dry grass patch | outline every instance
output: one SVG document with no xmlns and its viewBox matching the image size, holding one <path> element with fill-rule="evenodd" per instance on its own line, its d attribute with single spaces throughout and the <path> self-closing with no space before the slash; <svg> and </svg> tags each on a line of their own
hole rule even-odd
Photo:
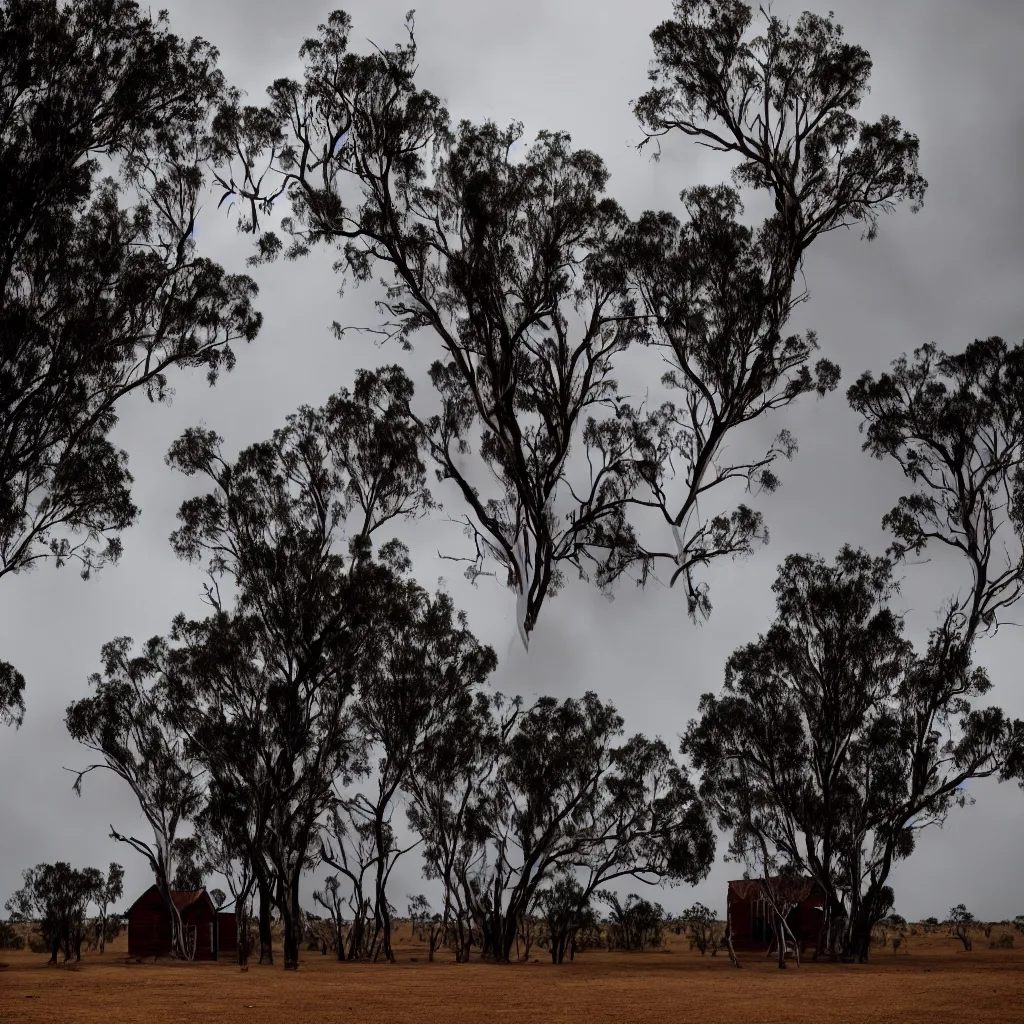
<svg viewBox="0 0 1024 1024">
<path fill-rule="evenodd" d="M 516 965 L 426 963 L 426 948 L 412 940 L 407 926 L 400 927 L 396 947 L 399 964 L 344 964 L 312 952 L 303 953 L 301 971 L 287 974 L 279 967 L 252 967 L 244 974 L 233 964 L 129 963 L 123 937 L 103 957 L 91 952 L 77 965 L 46 967 L 43 956 L 23 951 L 3 953 L 7 968 L 0 971 L 0 1021 L 21 1024 L 201 1024 L 313 1024 L 352 1020 L 369 1024 L 478 1024 L 506 1021 L 522 1024 L 594 1021 L 714 1024 L 817 1024 L 828 1022 L 921 1024 L 950 1019 L 962 1024 L 1020 1024 L 1024 1019 L 1024 949 L 984 949 L 979 941 L 972 953 L 957 952 L 959 943 L 944 933 L 912 937 L 909 954 L 878 951 L 868 965 L 806 964 L 780 972 L 770 961 L 746 955 L 744 971 L 733 970 L 724 956 L 703 957 L 689 951 L 684 940 L 672 935 L 667 951 L 639 954 L 588 951 L 574 963 L 556 967 L 545 961 Z"/>
</svg>

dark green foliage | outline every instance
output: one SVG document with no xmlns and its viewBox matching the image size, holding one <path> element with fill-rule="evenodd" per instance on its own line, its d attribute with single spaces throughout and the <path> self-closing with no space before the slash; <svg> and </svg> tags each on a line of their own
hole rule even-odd
<svg viewBox="0 0 1024 1024">
<path fill-rule="evenodd" d="M 1005 774 L 1019 757 L 1024 724 L 1007 720 L 997 708 L 971 708 L 992 686 L 983 670 L 970 665 L 969 648 L 952 645 L 917 656 L 903 636 L 903 622 L 887 605 L 894 588 L 892 563 L 846 547 L 832 565 L 812 556 L 789 556 L 775 584 L 778 618 L 766 634 L 731 655 L 721 696 L 703 695 L 699 720 L 689 723 L 683 747 L 703 776 L 701 792 L 723 827 L 733 830 L 732 855 L 772 871 L 780 866 L 813 876 L 826 892 L 825 950 L 866 959 L 872 926 L 892 909 L 892 891 L 886 883 L 893 863 L 912 854 L 918 830 L 944 821 L 950 808 L 967 800 L 963 785 L 971 779 Z"/>
<path fill-rule="evenodd" d="M 219 183 L 249 206 L 241 225 L 256 232 L 275 199 L 287 196 L 292 214 L 282 221 L 290 245 L 271 232 L 259 235 L 257 260 L 302 256 L 324 241 L 343 249 L 337 268 L 364 282 L 383 266 L 389 288 L 378 333 L 409 345 L 415 332 L 427 331 L 440 353 L 430 372 L 442 410 L 424 424 L 440 477 L 454 481 L 469 511 L 464 523 L 476 546 L 466 573 L 475 579 L 493 559 L 517 595 L 518 626 L 525 644 L 547 596 L 556 592 L 569 565 L 607 585 L 639 562 L 643 578 L 663 558 L 685 579 L 691 614 L 710 611 L 706 588 L 692 574 L 716 558 L 744 553 L 767 535 L 760 514 L 743 504 L 729 514 L 694 516 L 698 495 L 732 478 L 769 491 L 779 484 L 771 465 L 796 447 L 784 432 L 763 456 L 743 464 L 719 464 L 727 433 L 807 392 L 833 390 L 840 374 L 827 360 L 810 367 L 816 339 L 783 335 L 803 251 L 818 234 L 853 220 L 869 222 L 904 198 L 919 205 L 926 183 L 916 174 L 917 142 L 890 119 L 860 127 L 847 114 L 865 91 L 869 62 L 859 48 L 836 48 L 837 27 L 803 19 L 794 32 L 770 20 L 771 59 L 800 66 L 788 79 L 773 70 L 760 92 L 744 62 L 726 63 L 689 22 L 726 17 L 716 4 L 678 4 L 676 21 L 654 32 L 656 90 L 636 103 L 641 121 L 656 132 L 677 128 L 705 137 L 718 119 L 735 129 L 723 147 L 746 157 L 737 181 L 771 191 L 780 212 L 755 231 L 738 224 L 738 195 L 729 188 L 697 188 L 684 195 L 691 221 L 684 227 L 669 213 L 646 213 L 634 224 L 605 192 L 609 174 L 597 153 L 572 150 L 567 133 L 544 131 L 517 153 L 522 127 L 452 122 L 440 99 L 415 85 L 417 53 L 410 16 L 408 44 L 360 55 L 349 52 L 350 18 L 336 11 L 303 46 L 304 81 L 275 81 L 267 108 L 233 106 L 217 119 Z M 619 356 L 635 341 L 663 346 L 673 369 L 663 383 L 684 395 L 649 412 L 622 402 L 614 375 Z M 633 504 L 660 512 L 675 540 L 669 552 L 639 542 L 626 510 Z M 715 45 L 736 47 L 751 18 L 747 7 L 736 5 Z M 745 116 L 753 95 L 780 112 L 759 129 Z M 464 459 L 474 448 L 493 485 L 484 491 Z M 738 121 L 723 96 L 747 90 Z M 681 499 L 666 493 L 675 477 L 685 483 Z M 581 440 L 588 451 L 586 463 L 569 458 Z"/>
<path fill-rule="evenodd" d="M 256 285 L 197 255 L 193 235 L 202 191 L 211 117 L 228 95 L 214 49 L 200 39 L 185 41 L 170 33 L 165 16 L 153 19 L 128 0 L 84 0 L 68 5 L 49 0 L 9 0 L 0 12 L 0 96 L 5 114 L 0 132 L 0 487 L 0 576 L 26 570 L 42 559 L 79 562 L 84 577 L 121 554 L 120 533 L 137 519 L 126 455 L 109 441 L 121 398 L 139 389 L 156 402 L 171 395 L 168 373 L 175 366 L 206 366 L 210 382 L 235 362 L 231 342 L 256 337 L 261 317 L 252 308 Z"/>
<path fill-rule="evenodd" d="M 194 826 L 199 840 L 204 868 L 225 877 L 231 897 L 236 920 L 237 960 L 240 966 L 246 966 L 249 952 L 248 938 L 252 891 L 257 883 L 257 870 L 266 872 L 259 832 L 259 825 L 255 822 L 252 809 L 244 800 L 244 787 L 238 786 L 222 764 L 220 775 L 209 774 L 205 805 L 196 817 Z M 219 910 L 227 896 L 218 888 L 209 893 Z M 243 765 L 252 758 L 252 750 L 243 750 L 235 761 L 236 766 Z M 266 932 L 261 938 L 265 954 L 272 954 Z"/>
<path fill-rule="evenodd" d="M 535 895 L 533 905 L 543 918 L 547 933 L 545 941 L 553 963 L 562 964 L 567 953 L 572 961 L 580 947 L 580 937 L 593 932 L 598 928 L 597 916 L 591 902 L 592 898 L 572 875 L 563 875 L 555 879 L 550 887 L 538 890 Z"/>
<path fill-rule="evenodd" d="M 682 923 L 687 933 L 690 949 L 697 949 L 703 957 L 710 950 L 712 956 L 716 955 L 723 942 L 724 928 L 719 922 L 715 913 L 700 903 L 696 903 L 681 913 L 678 920 Z"/>
<path fill-rule="evenodd" d="M 175 872 L 171 882 L 171 888 L 176 891 L 196 891 L 204 888 L 206 877 L 213 867 L 204 861 L 201 841 L 197 835 L 175 839 L 173 854 Z"/>
<path fill-rule="evenodd" d="M 24 695 L 25 680 L 23 675 L 9 663 L 0 661 L 0 724 L 11 725 L 19 727 L 23 720 L 25 711 Z"/>
<path fill-rule="evenodd" d="M 480 692 L 459 720 L 451 720 L 449 729 L 434 744 L 423 747 L 406 784 L 409 801 L 407 814 L 410 826 L 423 840 L 424 876 L 441 882 L 444 893 L 438 941 L 451 944 L 457 961 L 468 961 L 473 932 L 470 892 L 464 884 L 477 851 L 471 826 L 474 818 L 479 786 L 492 770 L 499 737 L 493 725 L 490 697 Z"/>
<path fill-rule="evenodd" d="M 26 942 L 24 935 L 9 921 L 0 920 L 0 949 L 5 950 L 20 950 L 25 948 Z"/>
<path fill-rule="evenodd" d="M 147 859 L 156 884 L 167 905 L 172 923 L 172 947 L 178 956 L 187 957 L 178 914 L 170 895 L 176 870 L 178 831 L 201 807 L 200 769 L 186 757 L 184 734 L 173 725 L 164 668 L 168 655 L 166 642 L 160 637 L 151 638 L 139 655 L 131 656 L 132 639 L 122 636 L 102 647 L 103 673 L 94 673 L 88 680 L 95 694 L 67 706 L 65 723 L 70 735 L 103 759 L 78 773 L 73 787 L 80 796 L 84 775 L 96 769 L 109 769 L 130 787 L 153 834 L 152 842 L 120 834 L 111 827 L 111 837 L 123 842 Z"/>
<path fill-rule="evenodd" d="M 896 913 L 891 913 L 881 918 L 874 926 L 872 934 L 872 942 L 884 949 L 892 946 L 895 955 L 899 948 L 904 947 L 908 929 L 906 919 Z"/>
<path fill-rule="evenodd" d="M 475 577 L 493 557 L 518 595 L 518 624 L 525 643 L 546 595 L 562 583 L 561 563 L 580 564 L 580 537 L 599 522 L 616 538 L 626 530 L 619 505 L 628 468 L 620 452 L 569 487 L 566 481 L 569 447 L 593 410 L 612 407 L 616 393 L 611 361 L 637 330 L 634 305 L 615 261 L 626 219 L 620 207 L 604 194 L 608 173 L 596 153 L 573 150 L 565 133 L 543 132 L 516 158 L 510 155 L 523 129 L 461 123 L 454 129 L 439 99 L 415 85 L 416 48 L 409 22 L 409 44 L 361 56 L 347 52 L 351 20 L 336 11 L 299 53 L 306 65 L 304 83 L 281 80 L 270 86 L 270 110 L 240 109 L 219 122 L 225 158 L 248 154 L 241 181 L 222 171 L 225 192 L 250 199 L 254 227 L 260 198 L 286 192 L 295 216 L 284 223 L 293 241 L 286 254 L 295 257 L 323 240 L 344 247 L 339 267 L 361 282 L 383 268 L 390 274 L 380 333 L 409 344 L 414 331 L 428 329 L 439 352 L 430 372 L 443 409 L 425 424 L 440 478 L 454 481 L 470 511 L 465 523 L 477 547 L 467 573 Z M 463 460 L 473 444 L 494 485 L 483 494 Z M 251 168 L 268 160 L 275 187 L 268 193 Z M 261 257 L 271 257 L 283 248 L 275 234 L 260 237 Z M 568 519 L 554 508 L 559 497 L 574 511 Z"/>
<path fill-rule="evenodd" d="M 762 514 L 743 503 L 730 513 L 708 509 L 709 490 L 729 480 L 743 480 L 750 489 L 772 491 L 780 484 L 773 465 L 796 452 L 795 438 L 782 431 L 764 454 L 739 461 L 722 458 L 736 429 L 813 391 L 823 395 L 838 386 L 839 368 L 825 359 L 812 366 L 816 336 L 785 335 L 791 310 L 808 295 L 793 291 L 807 249 L 821 233 L 859 222 L 873 238 L 879 215 L 906 201 L 919 210 L 927 183 L 917 174 L 918 140 L 888 116 L 873 124 L 858 123 L 851 114 L 867 91 L 871 62 L 865 50 L 842 41 L 842 30 L 833 20 L 806 13 L 791 27 L 762 8 L 764 34 L 751 37 L 756 10 L 737 0 L 676 0 L 673 18 L 653 30 L 652 89 L 633 104 L 642 127 L 655 138 L 680 131 L 703 145 L 739 157 L 734 184 L 768 192 L 776 210 L 757 230 L 738 224 L 739 198 L 733 189 L 699 187 L 682 193 L 690 221 L 682 227 L 673 215 L 646 213 L 626 234 L 634 253 L 623 260 L 648 319 L 647 341 L 661 347 L 671 367 L 662 384 L 681 396 L 646 415 L 638 448 L 640 484 L 633 500 L 657 511 L 671 535 L 668 548 L 639 543 L 635 552 L 622 551 L 604 569 L 612 574 L 639 559 L 644 575 L 660 563 L 670 563 L 671 581 L 684 580 L 691 615 L 710 613 L 707 586 L 694 573 L 718 557 L 743 555 L 768 538 Z"/>
<path fill-rule="evenodd" d="M 359 373 L 354 392 L 341 391 L 321 409 L 301 408 L 269 441 L 247 447 L 232 464 L 221 455 L 219 438 L 211 431 L 190 429 L 173 446 L 167 460 L 184 473 L 204 476 L 214 489 L 183 504 L 172 543 L 178 554 L 195 562 L 205 558 L 209 577 L 207 596 L 216 613 L 202 622 L 174 621 L 165 674 L 174 693 L 174 718 L 189 735 L 189 751 L 209 774 L 222 801 L 229 797 L 244 814 L 237 835 L 253 854 L 265 856 L 282 886 L 280 900 L 285 926 L 285 967 L 297 967 L 300 915 L 297 887 L 322 815 L 334 802 L 334 786 L 360 772 L 362 751 L 351 708 L 358 680 L 384 657 L 387 631 L 408 621 L 408 562 L 404 549 L 392 541 L 372 557 L 370 535 L 396 517 L 417 515 L 429 502 L 417 430 L 402 411 L 412 386 L 396 367 Z M 218 582 L 226 576 L 236 593 L 233 607 L 222 603 Z"/>
<path fill-rule="evenodd" d="M 467 849 L 458 856 L 462 896 L 481 934 L 484 955 L 508 961 L 519 928 L 544 881 L 577 869 L 585 901 L 614 878 L 631 877 L 650 883 L 665 880 L 696 882 L 706 874 L 714 855 L 714 836 L 693 788 L 661 742 L 638 737 L 621 742 L 622 720 L 613 706 L 589 692 L 579 699 L 541 698 L 529 707 L 497 698 L 493 708 L 493 739 L 488 745 L 483 773 L 465 807 Z"/>
<path fill-rule="evenodd" d="M 622 445 L 624 431 L 631 434 L 636 476 L 630 504 L 655 510 L 669 533 L 670 550 L 638 542 L 631 550 L 594 534 L 592 541 L 611 550 L 597 577 L 604 583 L 638 563 L 644 578 L 660 564 L 671 564 L 670 585 L 683 580 L 691 616 L 710 614 L 707 584 L 698 579 L 698 571 L 717 559 L 748 554 L 768 537 L 762 514 L 744 503 L 728 513 L 696 516 L 698 501 L 708 504 L 714 491 L 731 481 L 741 481 L 748 490 L 773 492 L 780 483 L 774 467 L 778 458 L 792 459 L 797 443 L 787 430 L 780 433 L 766 451 L 748 459 L 724 459 L 728 439 L 747 423 L 785 407 L 807 393 L 826 394 L 838 386 L 839 368 L 825 359 L 810 365 L 818 343 L 813 333 L 784 335 L 781 331 L 793 301 L 776 295 L 773 220 L 755 231 L 738 222 L 743 211 L 737 192 L 727 186 L 699 187 L 681 193 L 689 218 L 683 225 L 672 214 L 647 212 L 625 232 L 622 251 L 628 277 L 649 316 L 643 342 L 660 350 L 670 367 L 660 380 L 671 396 L 651 411 L 619 404 L 616 433 L 608 425 L 587 431 L 587 444 L 603 452 L 609 440 Z M 787 307 L 783 317 L 774 308 L 780 303 Z"/>
<path fill-rule="evenodd" d="M 109 912 L 109 907 L 121 899 L 123 895 L 124 868 L 119 864 L 111 861 L 106 879 L 101 879 L 97 887 L 94 897 L 98 912 L 93 924 L 94 932 L 93 944 L 98 948 L 100 953 L 104 953 L 106 944 L 118 936 L 126 922 L 121 915 Z"/>
<path fill-rule="evenodd" d="M 394 962 L 391 940 L 391 923 L 385 891 L 386 880 L 403 851 L 396 843 L 390 823 L 396 796 L 410 785 L 410 776 L 427 768 L 438 749 L 452 744 L 451 731 L 460 729 L 472 713 L 478 692 L 498 663 L 492 648 L 480 645 L 469 629 L 465 613 L 457 613 L 449 596 L 442 593 L 432 597 L 416 585 L 408 583 L 394 599 L 396 606 L 388 621 L 380 621 L 377 660 L 361 673 L 353 715 L 355 728 L 368 762 L 376 765 L 375 786 L 353 798 L 356 812 L 372 825 L 375 851 L 374 943 L 379 936 L 383 955 Z"/>
<path fill-rule="evenodd" d="M 81 959 L 81 948 L 87 934 L 87 912 L 89 905 L 104 898 L 105 881 L 101 872 L 94 868 L 74 869 L 65 861 L 52 864 L 40 864 L 23 872 L 24 886 L 8 900 L 5 906 L 14 921 L 38 921 L 43 942 L 50 954 L 50 963 L 57 963 L 58 952 L 63 952 L 64 962 Z"/>
<path fill-rule="evenodd" d="M 631 894 L 622 903 L 614 893 L 603 892 L 598 895 L 609 905 L 609 943 L 611 948 L 627 950 L 641 950 L 660 947 L 663 941 L 665 914 L 661 905 L 642 899 L 636 894 Z"/>
<path fill-rule="evenodd" d="M 973 945 L 970 932 L 980 925 L 964 904 L 959 904 L 950 909 L 946 923 L 950 933 L 962 943 L 965 952 L 972 951 Z"/>
<path fill-rule="evenodd" d="M 965 638 L 997 627 L 1000 614 L 1017 600 L 1024 589 L 1024 435 L 1024 346 L 1009 347 L 1000 337 L 972 342 L 962 353 L 949 355 L 928 344 L 915 351 L 913 361 L 902 355 L 877 379 L 868 371 L 847 392 L 851 407 L 863 417 L 864 448 L 877 458 L 894 458 L 917 491 L 902 498 L 882 522 L 894 536 L 893 555 L 899 559 L 939 543 L 967 558 L 974 580 L 967 597 L 949 606 L 945 628 L 956 630 Z"/>
<path fill-rule="evenodd" d="M 779 245 L 787 250 L 792 268 L 817 234 L 861 222 L 870 238 L 876 233 L 878 213 L 890 211 L 896 203 L 909 200 L 915 213 L 920 207 L 927 184 L 917 171 L 919 144 L 916 136 L 902 131 L 898 120 L 887 116 L 872 124 L 857 121 L 852 114 L 868 91 L 872 62 L 864 48 L 846 42 L 834 18 L 805 12 L 793 27 L 760 8 L 766 22 L 762 35 L 750 36 L 755 9 L 741 0 L 674 0 L 674 16 L 651 33 L 656 56 L 649 75 L 654 87 L 636 102 L 635 110 L 642 125 L 655 137 L 678 129 L 712 148 L 734 153 L 743 160 L 733 175 L 738 185 L 773 191 L 779 220 Z"/>
</svg>

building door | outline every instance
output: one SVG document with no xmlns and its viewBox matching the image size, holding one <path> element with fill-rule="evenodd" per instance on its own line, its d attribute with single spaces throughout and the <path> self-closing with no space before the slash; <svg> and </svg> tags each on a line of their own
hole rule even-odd
<svg viewBox="0 0 1024 1024">
<path fill-rule="evenodd" d="M 772 937 L 767 903 L 762 897 L 757 897 L 751 903 L 752 921 L 751 934 L 753 941 L 757 943 L 765 943 L 770 941 Z"/>
</svg>

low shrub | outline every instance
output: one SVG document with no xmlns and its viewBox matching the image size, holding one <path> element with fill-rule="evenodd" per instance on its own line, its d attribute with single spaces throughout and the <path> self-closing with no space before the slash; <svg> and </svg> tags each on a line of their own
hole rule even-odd
<svg viewBox="0 0 1024 1024">
<path fill-rule="evenodd" d="M 5 921 L 0 921 L 0 949 L 7 950 L 22 950 L 25 946 L 25 938 L 17 928 L 9 922 Z"/>
</svg>

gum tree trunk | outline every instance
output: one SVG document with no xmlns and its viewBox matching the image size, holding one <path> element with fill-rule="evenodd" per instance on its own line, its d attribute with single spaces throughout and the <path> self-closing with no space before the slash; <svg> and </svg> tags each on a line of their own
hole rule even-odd
<svg viewBox="0 0 1024 1024">
<path fill-rule="evenodd" d="M 290 877 L 283 880 L 281 907 L 284 920 L 284 938 L 283 949 L 284 969 L 297 971 L 302 914 L 299 902 L 299 889 L 300 871 L 296 865 L 289 872 Z"/>
<path fill-rule="evenodd" d="M 271 913 L 272 901 L 270 884 L 264 865 L 258 865 L 256 870 L 259 899 L 259 933 L 260 949 L 259 964 L 267 963 L 273 965 L 274 960 L 271 924 Z"/>
</svg>

